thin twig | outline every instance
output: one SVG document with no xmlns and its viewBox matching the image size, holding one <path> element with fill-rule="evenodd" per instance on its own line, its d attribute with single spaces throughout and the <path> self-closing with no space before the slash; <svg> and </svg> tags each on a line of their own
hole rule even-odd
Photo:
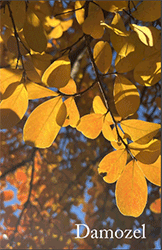
<svg viewBox="0 0 162 250">
<path fill-rule="evenodd" d="M 76 11 L 80 10 L 84 8 L 84 4 L 82 7 L 69 11 L 61 13 L 59 13 L 53 16 L 56 17 L 62 15 L 63 15 L 75 12 Z"/>
<path fill-rule="evenodd" d="M 13 166 L 9 169 L 4 172 L 0 177 L 0 180 L 6 177 L 7 174 L 12 173 L 19 168 L 23 166 L 27 163 L 31 161 L 32 161 L 33 158 L 35 154 L 36 149 L 37 150 L 35 147 L 30 157 L 25 160 L 24 160 L 21 162 Z"/>
<path fill-rule="evenodd" d="M 11 21 L 13 26 L 15 38 L 16 38 L 16 42 L 18 51 L 18 55 L 16 67 L 17 69 L 19 60 L 21 60 L 22 66 L 24 72 L 23 75 L 23 79 L 25 75 L 25 69 L 23 60 L 22 55 L 20 51 L 20 47 L 19 42 L 20 39 L 18 34 L 16 28 L 15 22 L 13 16 L 12 11 L 10 7 L 10 2 L 7 2 L 8 9 L 10 14 Z"/>
</svg>

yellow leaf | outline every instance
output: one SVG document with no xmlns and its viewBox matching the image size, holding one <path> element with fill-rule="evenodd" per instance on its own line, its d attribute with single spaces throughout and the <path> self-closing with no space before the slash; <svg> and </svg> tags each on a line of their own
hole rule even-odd
<svg viewBox="0 0 162 250">
<path fill-rule="evenodd" d="M 66 99 L 64 103 L 65 103 L 67 110 L 67 114 L 68 118 L 66 119 L 64 124 L 63 125 L 64 127 L 65 125 L 65 127 L 69 125 L 74 128 L 76 127 L 80 119 L 80 115 L 76 104 L 74 98 L 75 97 L 69 97 L 71 98 Z"/>
<path fill-rule="evenodd" d="M 115 61 L 115 67 L 117 72 L 120 73 L 124 73 L 129 71 L 135 68 L 136 65 L 143 59 L 144 55 L 144 51 L 145 46 L 139 39 L 136 33 L 134 31 L 131 35 L 131 43 L 132 49 L 134 46 L 134 49 L 131 50 L 133 51 L 127 54 L 126 52 L 126 56 L 117 55 Z"/>
<path fill-rule="evenodd" d="M 130 32 L 127 31 L 121 18 L 119 14 L 117 12 L 116 14 L 111 24 L 112 25 L 107 25 L 109 24 L 103 22 L 99 23 L 102 24 L 100 25 L 107 28 L 111 30 L 109 31 L 112 32 L 119 36 L 121 36 L 125 37 L 129 36 Z"/>
<path fill-rule="evenodd" d="M 27 109 L 28 105 L 28 94 L 24 84 L 19 84 L 19 82 L 18 82 L 16 87 L 12 94 L 7 98 L 3 100 L 0 104 L 1 120 L 0 124 L 0 128 L 2 129 L 4 128 L 9 129 L 17 124 L 23 117 Z"/>
<path fill-rule="evenodd" d="M 155 84 L 159 81 L 160 81 L 161 77 L 161 54 L 162 53 L 158 52 L 153 55 L 151 55 L 148 57 L 147 57 L 136 66 L 134 70 L 134 79 L 140 84 L 146 86 L 151 86 Z"/>
<path fill-rule="evenodd" d="M 75 15 L 77 20 L 80 25 L 84 22 L 85 9 L 84 8 L 76 11 L 75 10 Z M 81 8 L 85 3 L 85 1 L 75 1 L 75 9 Z"/>
<path fill-rule="evenodd" d="M 138 161 L 137 162 L 137 163 L 142 170 L 146 178 L 152 183 L 158 186 L 161 186 L 161 154 L 156 161 L 154 163 L 150 164 L 145 164 Z"/>
<path fill-rule="evenodd" d="M 152 138 L 156 135 L 160 128 L 161 127 L 160 124 L 153 123 L 139 120 L 133 119 L 128 119 L 130 120 L 121 121 L 120 123 L 123 130 L 126 135 L 129 138 L 133 141 L 135 141 L 140 144 L 145 144 L 152 140 Z"/>
<path fill-rule="evenodd" d="M 146 205 L 147 199 L 147 184 L 144 176 L 142 172 L 135 161 L 130 161 L 126 166 L 122 174 L 119 178 L 116 185 L 116 189 L 115 193 L 116 197 L 116 202 L 118 207 L 120 211 L 123 215 L 137 217 L 141 215 Z"/>
<path fill-rule="evenodd" d="M 27 16 L 24 24 L 24 28 L 23 29 L 25 38 L 27 42 L 31 49 L 37 52 L 43 52 L 46 48 L 47 44 L 47 40 L 46 35 L 44 30 L 43 25 L 39 18 L 28 8 L 27 12 Z"/>
<path fill-rule="evenodd" d="M 138 109 L 140 104 L 140 99 L 138 91 L 135 85 L 128 80 L 128 79 L 121 75 L 117 75 L 115 80 L 114 89 L 114 99 L 116 108 L 118 113 L 121 117 L 125 118 L 129 116 L 134 114 Z"/>
<path fill-rule="evenodd" d="M 146 45 L 151 47 L 154 46 L 158 38 L 159 34 L 159 30 L 152 26 L 152 27 L 141 26 L 134 24 L 130 24 L 130 27 L 136 32 L 138 36 L 141 41 L 142 42 Z"/>
<path fill-rule="evenodd" d="M 63 30 L 60 24 L 59 24 L 54 28 L 53 28 L 51 32 L 48 34 L 48 38 L 51 39 L 56 39 L 60 38 L 63 34 Z"/>
<path fill-rule="evenodd" d="M 160 214 L 161 212 L 161 198 L 156 199 L 152 204 L 151 202 L 150 209 L 151 211 L 157 214 Z"/>
<path fill-rule="evenodd" d="M 11 69 L 1 68 L 0 71 L 0 99 L 2 99 L 2 96 L 5 92 L 9 86 L 11 84 L 15 82 L 20 82 L 20 79 L 21 81 L 23 71 L 21 70 L 15 69 Z"/>
<path fill-rule="evenodd" d="M 101 8 L 92 2 L 90 2 L 89 5 L 88 16 L 82 25 L 82 29 L 85 34 L 91 35 L 94 39 L 98 39 L 102 37 L 104 33 L 104 29 L 100 24 L 101 21 L 104 21 L 104 16 L 102 11 Z"/>
<path fill-rule="evenodd" d="M 56 123 L 61 127 L 63 125 L 67 115 L 67 111 L 66 106 L 63 102 L 60 107 L 56 116 Z"/>
<path fill-rule="evenodd" d="M 129 146 L 130 150 L 134 156 L 135 156 L 137 160 L 145 164 L 151 164 L 155 162 L 159 156 L 159 155 L 161 151 L 161 145 L 160 140 L 153 139 L 147 144 L 143 144 L 143 145 L 136 143 L 130 143 Z"/>
<path fill-rule="evenodd" d="M 82 132 L 87 138 L 94 139 L 98 137 L 101 132 L 103 124 L 104 116 L 101 114 L 96 114 L 92 113 L 94 114 L 89 114 L 82 117 L 81 117 L 79 125 L 77 126 L 77 130 Z"/>
<path fill-rule="evenodd" d="M 111 124 L 105 117 L 102 129 L 102 133 L 105 138 L 110 141 L 115 141 L 116 139 L 116 131 L 114 130 L 110 127 Z"/>
<path fill-rule="evenodd" d="M 59 94 L 47 88 L 32 82 L 29 82 L 25 84 L 28 94 L 28 99 L 36 99 L 52 96 L 56 96 Z"/>
<path fill-rule="evenodd" d="M 33 63 L 31 59 L 31 56 L 26 56 L 26 61 L 25 59 L 24 65 L 26 72 L 26 74 L 28 78 L 30 81 L 38 83 L 41 82 L 41 77 L 38 73 L 34 67 Z"/>
<path fill-rule="evenodd" d="M 48 34 L 49 39 L 53 39 L 51 38 L 57 39 L 61 37 L 64 31 L 68 30 L 72 25 L 73 23 L 73 19 L 69 19 L 71 20 L 61 21 L 59 22 L 57 26 L 53 29 L 52 30 L 49 35 Z"/>
<path fill-rule="evenodd" d="M 69 59 L 67 56 L 64 56 L 59 59 L 55 61 L 47 68 L 42 77 L 42 82 L 51 87 L 61 88 L 65 86 L 68 82 L 70 80 L 71 66 Z"/>
<path fill-rule="evenodd" d="M 127 154 L 126 150 L 116 150 L 118 151 L 114 151 L 106 155 L 99 164 L 99 168 L 98 169 L 99 174 L 102 173 L 106 173 L 106 176 L 103 177 L 104 181 L 108 183 L 113 183 L 117 181 L 123 170 L 126 164 L 127 158 Z"/>
<path fill-rule="evenodd" d="M 75 94 L 77 91 L 77 87 L 75 82 L 71 77 L 70 79 L 66 86 L 62 88 L 59 89 L 61 92 L 66 94 L 71 95 Z"/>
<path fill-rule="evenodd" d="M 93 100 L 93 109 L 96 114 L 104 114 L 108 111 L 107 110 L 104 104 L 103 103 L 103 102 L 100 96 L 95 96 Z"/>
<path fill-rule="evenodd" d="M 112 27 L 116 28 L 121 31 L 124 33 L 122 34 L 128 34 L 128 36 L 124 36 L 118 35 L 114 32 L 110 32 L 110 39 L 112 44 L 114 48 L 118 54 L 125 57 L 127 55 L 131 52 L 135 50 L 135 46 L 133 42 L 132 35 L 132 33 L 126 31 L 126 29 L 123 21 L 120 15 L 118 14 L 116 14 L 113 19 L 111 23 Z"/>
<path fill-rule="evenodd" d="M 31 114 L 27 120 L 25 125 L 24 128 L 24 140 L 28 145 L 41 148 L 46 148 L 50 146 L 56 137 L 61 127 L 57 124 L 56 119 L 57 114 L 61 106 L 62 102 L 62 101 L 61 97 L 57 97 L 52 99 L 45 102 L 37 107 Z"/>
<path fill-rule="evenodd" d="M 99 41 L 95 46 L 93 51 L 93 55 L 96 65 L 101 72 L 105 74 L 106 73 L 107 73 L 111 65 L 112 57 L 112 51 L 110 46 L 107 42 L 101 41 Z"/>
<path fill-rule="evenodd" d="M 70 20 L 62 21 L 61 20 L 61 24 L 63 31 L 63 32 L 68 30 L 72 25 L 73 23 L 73 19 L 68 19 Z"/>
<path fill-rule="evenodd" d="M 95 2 L 103 9 L 109 12 L 113 12 L 115 13 L 119 11 L 122 11 L 123 9 L 127 9 L 128 3 L 127 1 L 93 1 Z"/>
<path fill-rule="evenodd" d="M 143 1 L 137 8 L 137 10 L 132 13 L 132 16 L 138 20 L 140 20 L 144 22 L 152 22 L 160 18 L 161 16 L 161 1 Z"/>
</svg>

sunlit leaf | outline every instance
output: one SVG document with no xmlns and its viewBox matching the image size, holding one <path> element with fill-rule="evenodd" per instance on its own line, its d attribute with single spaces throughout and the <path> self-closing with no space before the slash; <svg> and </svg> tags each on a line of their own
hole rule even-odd
<svg viewBox="0 0 162 250">
<path fill-rule="evenodd" d="M 156 161 L 154 163 L 150 164 L 144 164 L 138 161 L 137 163 L 142 170 L 145 176 L 149 181 L 158 186 L 161 186 L 161 154 Z"/>
<path fill-rule="evenodd" d="M 66 94 L 71 95 L 75 94 L 77 91 L 77 87 L 75 82 L 71 77 L 70 79 L 65 87 L 59 89 L 60 91 L 61 92 Z"/>
<path fill-rule="evenodd" d="M 28 99 L 35 99 L 42 98 L 50 96 L 56 96 L 59 94 L 45 87 L 40 85 L 33 82 L 28 82 L 25 84 L 28 94 Z"/>
<path fill-rule="evenodd" d="M 32 50 L 36 51 L 41 53 L 42 52 L 46 49 L 47 44 L 47 40 L 45 32 L 43 26 L 42 22 L 40 20 L 34 12 L 33 12 L 28 8 L 27 12 L 27 16 L 25 21 L 23 30 L 25 38 L 28 44 Z"/>
<path fill-rule="evenodd" d="M 154 46 L 158 38 L 159 34 L 159 30 L 152 26 L 148 27 L 144 26 L 140 26 L 135 24 L 130 24 L 130 27 L 136 32 L 138 36 L 141 41 L 142 42 L 146 45 L 151 47 Z"/>
<path fill-rule="evenodd" d="M 110 30 L 110 39 L 113 46 L 117 53 L 121 56 L 126 56 L 131 52 L 135 50 L 135 45 L 132 38 L 132 33 L 126 31 L 126 29 L 123 21 L 120 15 L 118 14 L 116 14 L 113 19 L 111 23 L 112 27 L 116 28 L 124 33 L 124 34 L 128 34 L 128 36 L 123 36 L 119 35 L 112 31 L 112 33 Z"/>
<path fill-rule="evenodd" d="M 134 70 L 134 77 L 136 81 L 142 85 L 147 86 L 151 86 L 155 84 L 159 81 L 160 81 L 161 77 L 161 54 L 158 52 L 153 55 L 151 55 L 148 57 L 147 57 L 136 66 Z"/>
<path fill-rule="evenodd" d="M 145 144 L 147 143 L 156 135 L 160 128 L 161 127 L 160 124 L 153 123 L 140 120 L 132 119 L 128 119 L 130 120 L 121 121 L 121 123 L 120 123 L 123 130 L 126 134 L 126 137 L 128 134 L 128 136 L 131 140 L 135 141 L 140 144 Z"/>
<path fill-rule="evenodd" d="M 145 22 L 152 22 L 160 18 L 161 16 L 161 1 L 143 1 L 132 14 L 132 16 L 136 18 L 138 20 L 144 21 Z"/>
<path fill-rule="evenodd" d="M 96 114 L 104 114 L 108 111 L 107 110 L 100 96 L 95 96 L 93 100 L 93 109 Z"/>
<path fill-rule="evenodd" d="M 42 82 L 46 84 L 51 87 L 61 88 L 65 86 L 68 82 L 70 80 L 71 66 L 69 59 L 67 56 L 64 56 L 59 59 L 53 62 L 47 69 L 44 73 L 42 77 Z"/>
<path fill-rule="evenodd" d="M 104 116 L 101 114 L 89 114 L 82 117 L 81 118 L 79 125 L 77 126 L 77 130 L 81 131 L 85 136 L 91 139 L 94 139 L 98 137 L 101 132 L 103 124 Z"/>
<path fill-rule="evenodd" d="M 112 59 L 112 51 L 110 46 L 107 42 L 101 41 L 99 41 L 95 46 L 93 51 L 93 55 L 96 65 L 101 72 L 103 73 L 107 73 L 110 67 Z"/>
<path fill-rule="evenodd" d="M 65 103 L 67 110 L 67 119 L 66 119 L 64 124 L 63 125 L 63 126 L 67 126 L 70 125 L 70 126 L 75 128 L 77 125 L 80 119 L 80 116 L 77 106 L 73 97 L 69 97 L 71 98 L 66 99 L 64 103 Z"/>
<path fill-rule="evenodd" d="M 57 114 L 61 106 L 62 102 L 62 101 L 61 97 L 57 97 L 52 99 L 45 102 L 37 107 L 31 114 L 27 120 L 27 121 L 24 127 L 24 141 L 29 145 L 41 148 L 45 148 L 50 146 L 56 137 L 61 127 L 57 124 L 56 119 Z"/>
<path fill-rule="evenodd" d="M 106 155 L 99 164 L 98 172 L 101 173 L 106 173 L 106 176 L 103 177 L 104 181 L 108 183 L 112 183 L 116 181 L 118 181 L 117 180 L 121 174 L 126 164 L 127 158 L 127 154 L 126 150 L 116 150 L 118 151 L 114 151 Z"/>
<path fill-rule="evenodd" d="M 135 161 L 133 160 L 127 164 L 122 174 L 119 178 L 116 185 L 116 192 L 115 190 L 116 202 L 118 207 L 120 211 L 123 215 L 137 217 L 141 215 L 146 205 L 147 199 L 147 184 L 144 176 L 142 172 Z"/>
<path fill-rule="evenodd" d="M 115 67 L 118 73 L 123 73 L 127 72 L 135 68 L 136 65 L 143 59 L 144 55 L 144 50 L 145 46 L 139 39 L 136 33 L 134 31 L 131 35 L 131 42 L 132 52 L 131 52 L 127 54 L 127 53 L 123 56 L 119 55 L 116 56 L 115 63 Z M 123 55 L 123 53 L 121 54 Z"/>
<path fill-rule="evenodd" d="M 126 1 L 95 1 L 101 8 L 109 12 L 113 12 L 115 13 L 119 11 L 123 11 L 122 10 L 127 8 L 128 4 L 128 2 Z"/>
<path fill-rule="evenodd" d="M 20 70 L 16 69 L 11 69 L 1 68 L 0 71 L 0 99 L 2 99 L 2 96 L 5 92 L 9 86 L 11 84 L 15 82 L 20 82 L 20 81 L 22 77 L 22 73 L 24 73 Z"/>
<path fill-rule="evenodd" d="M 140 103 L 140 99 L 138 91 L 135 85 L 128 80 L 128 79 L 121 75 L 117 75 L 115 80 L 114 89 L 114 98 L 116 109 L 120 116 L 124 118 L 129 116 L 133 114 L 138 110 Z"/>
<path fill-rule="evenodd" d="M 152 204 L 151 202 L 150 209 L 153 213 L 160 214 L 161 212 L 161 198 L 156 199 Z"/>
<path fill-rule="evenodd" d="M 65 120 L 67 115 L 67 111 L 66 106 L 63 102 L 60 107 L 56 116 L 56 123 L 61 127 L 63 124 Z"/>
<path fill-rule="evenodd" d="M 76 18 L 79 24 L 81 25 L 84 21 L 85 9 L 83 8 L 84 9 L 77 10 L 75 13 Z M 81 8 L 85 3 L 85 1 L 75 1 L 75 9 Z"/>
<path fill-rule="evenodd" d="M 88 17 L 87 17 L 82 25 L 82 29 L 84 33 L 90 35 L 94 38 L 97 39 L 102 37 L 104 33 L 104 26 L 103 28 L 100 24 L 101 21 L 104 21 L 104 16 L 102 11 L 101 8 L 92 2 L 89 3 Z"/>
<path fill-rule="evenodd" d="M 105 138 L 110 141 L 115 141 L 116 139 L 116 131 L 114 130 L 110 127 L 111 123 L 112 122 L 109 122 L 105 117 L 102 129 L 102 133 Z"/>
<path fill-rule="evenodd" d="M 133 143 L 129 144 L 130 151 L 131 151 L 134 156 L 135 156 L 137 160 L 145 164 L 151 164 L 155 162 L 159 156 L 159 155 L 161 151 L 161 145 L 160 140 L 154 139 L 155 140 L 151 140 L 148 144 L 143 144 Z"/>
<path fill-rule="evenodd" d="M 0 104 L 1 119 L 0 126 L 1 129 L 6 128 L 8 129 L 16 125 L 23 117 L 27 109 L 28 105 L 28 94 L 24 84 L 20 84 L 18 83 L 15 89 L 11 95 L 7 98 L 3 100 Z"/>
</svg>

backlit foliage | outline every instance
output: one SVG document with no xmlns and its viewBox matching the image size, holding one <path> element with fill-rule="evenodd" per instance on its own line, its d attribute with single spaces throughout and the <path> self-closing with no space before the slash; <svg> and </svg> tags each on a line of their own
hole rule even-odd
<svg viewBox="0 0 162 250">
<path fill-rule="evenodd" d="M 160 15 L 161 1 L 53 1 L 32 1 L 0 1 L 1 25 L 0 50 L 0 95 L 1 101 L 0 105 L 1 119 L 0 126 L 2 138 L 2 147 L 1 192 L 3 226 L 1 226 L 2 248 L 43 248 L 47 249 L 55 246 L 59 249 L 72 249 L 76 247 L 84 249 L 93 249 L 96 243 L 89 238 L 81 241 L 76 240 L 73 234 L 68 234 L 80 220 L 71 210 L 72 205 L 78 206 L 83 204 L 83 210 L 86 214 L 85 220 L 90 227 L 100 228 L 105 218 L 117 216 L 121 228 L 125 225 L 130 228 L 133 222 L 128 216 L 135 217 L 144 216 L 145 206 L 157 215 L 160 210 L 160 198 L 153 196 L 149 202 L 147 184 L 152 185 L 158 193 L 156 186 L 161 186 L 160 171 L 161 162 L 160 147 L 160 110 L 161 45 Z M 19 202 L 6 207 L 5 202 L 12 200 L 14 196 L 14 191 L 6 189 L 8 183 L 17 189 L 16 197 Z M 86 203 L 84 191 L 88 177 L 94 185 L 87 190 L 91 198 Z M 116 182 L 115 192 L 116 206 L 108 191 L 109 185 Z M 127 243 L 123 238 L 119 244 Z M 102 239 L 99 244 L 105 248 Z M 106 247 L 112 247 L 111 240 Z M 13 213 L 20 210 L 19 216 Z M 95 205 L 99 209 L 95 213 Z M 116 220 L 113 228 L 118 225 Z M 115 215 L 111 211 L 115 208 Z M 104 215 L 99 214 L 102 210 Z M 117 246 L 117 241 L 113 246 Z"/>
</svg>

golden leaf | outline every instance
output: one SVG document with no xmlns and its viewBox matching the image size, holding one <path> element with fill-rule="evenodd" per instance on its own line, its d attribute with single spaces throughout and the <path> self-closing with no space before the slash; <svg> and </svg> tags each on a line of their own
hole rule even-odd
<svg viewBox="0 0 162 250">
<path fill-rule="evenodd" d="M 55 61 L 47 68 L 42 77 L 42 82 L 51 87 L 61 88 L 65 86 L 68 82 L 70 80 L 71 66 L 69 59 L 67 56 L 64 56 L 59 59 Z"/>
<path fill-rule="evenodd" d="M 123 9 L 127 9 L 128 2 L 126 1 L 93 1 L 95 2 L 103 9 L 109 12 L 113 12 L 115 13 L 119 11 L 122 11 Z"/>
<path fill-rule="evenodd" d="M 161 212 L 161 198 L 156 199 L 152 204 L 151 202 L 150 209 L 151 211 L 157 214 L 160 214 Z"/>
<path fill-rule="evenodd" d="M 31 82 L 29 82 L 25 83 L 25 84 L 28 94 L 28 99 L 36 99 L 52 96 L 58 96 L 58 93 L 55 92 L 45 87 L 35 83 Z"/>
<path fill-rule="evenodd" d="M 37 147 L 41 148 L 45 148 L 50 146 L 56 137 L 61 127 L 57 124 L 56 119 L 56 117 L 61 106 L 62 102 L 62 101 L 61 97 L 56 97 L 52 99 L 45 102 L 37 107 L 31 114 L 27 120 L 25 125 L 24 128 L 24 140 L 28 145 Z"/>
<path fill-rule="evenodd" d="M 0 127 L 1 129 L 6 128 L 8 129 L 16 125 L 23 117 L 27 109 L 28 105 L 28 94 L 24 84 L 19 84 L 19 82 L 17 82 L 16 85 L 16 87 L 11 95 L 9 95 L 9 97 L 1 101 L 0 106 L 1 118 Z"/>
<path fill-rule="evenodd" d="M 130 27 L 136 32 L 138 36 L 141 41 L 142 42 L 146 45 L 151 47 L 154 46 L 158 39 L 159 35 L 159 30 L 152 26 L 148 27 L 144 26 L 140 26 L 135 24 L 130 24 Z"/>
<path fill-rule="evenodd" d="M 161 16 L 161 1 L 143 1 L 137 8 L 137 10 L 132 13 L 132 16 L 138 20 L 140 20 L 144 22 L 152 22 L 160 18 Z"/>
<path fill-rule="evenodd" d="M 67 111 L 66 106 L 63 102 L 60 107 L 56 116 L 56 123 L 61 127 L 63 125 L 67 115 Z"/>
<path fill-rule="evenodd" d="M 21 70 L 15 69 L 11 69 L 1 68 L 0 71 L 0 99 L 2 99 L 2 96 L 5 92 L 9 86 L 10 85 L 13 83 L 17 82 L 21 82 L 19 81 L 21 80 L 23 71 Z"/>
<path fill-rule="evenodd" d="M 27 12 L 27 16 L 24 24 L 24 28 L 23 29 L 25 38 L 28 44 L 31 49 L 37 52 L 43 52 L 46 48 L 47 44 L 47 40 L 45 32 L 43 26 L 42 22 L 40 20 L 34 12 L 33 12 L 28 8 Z"/>
<path fill-rule="evenodd" d="M 124 73 L 129 71 L 135 68 L 135 67 L 144 57 L 144 50 L 145 46 L 139 39 L 136 33 L 134 31 L 131 35 L 131 45 L 132 49 L 134 47 L 131 52 L 125 55 L 126 56 L 117 55 L 115 61 L 115 67 L 117 72 L 120 73 Z"/>
<path fill-rule="evenodd" d="M 116 185 L 116 192 L 115 190 L 116 202 L 118 207 L 120 211 L 123 215 L 137 217 L 141 215 L 146 205 L 147 199 L 147 184 L 144 176 L 142 172 L 135 161 L 133 160 L 127 164 L 123 172 L 119 178 Z"/>
<path fill-rule="evenodd" d="M 137 163 L 143 172 L 146 178 L 152 183 L 158 186 L 161 186 L 161 154 L 156 161 L 154 163 L 150 164 L 145 164 L 141 162 L 137 161 Z"/>
<path fill-rule="evenodd" d="M 71 95 L 75 94 L 77 91 L 77 87 L 75 82 L 71 77 L 70 79 L 65 87 L 59 89 L 61 92 L 66 94 Z"/>
<path fill-rule="evenodd" d="M 127 158 L 127 151 L 125 150 L 116 150 L 118 151 L 114 151 L 106 155 L 99 164 L 98 172 L 101 173 L 106 173 L 106 176 L 103 177 L 104 181 L 108 183 L 113 183 L 117 181 L 123 170 L 126 164 Z"/>
<path fill-rule="evenodd" d="M 84 33 L 90 35 L 95 39 L 101 38 L 102 37 L 104 33 L 104 29 L 100 24 L 101 21 L 104 21 L 104 16 L 102 11 L 101 8 L 92 2 L 90 2 L 89 5 L 88 17 L 87 17 L 82 25 L 82 29 Z"/>
<path fill-rule="evenodd" d="M 104 104 L 103 103 L 103 102 L 100 96 L 95 96 L 93 100 L 93 109 L 96 114 L 104 114 L 108 111 L 107 110 Z"/>
<path fill-rule="evenodd" d="M 110 46 L 107 42 L 101 41 L 99 41 L 95 46 L 93 51 L 93 55 L 96 65 L 100 71 L 104 74 L 107 73 L 111 65 L 112 57 L 112 51 Z"/>
<path fill-rule="evenodd" d="M 75 13 L 76 18 L 79 24 L 81 25 L 84 21 L 85 9 L 83 8 L 84 9 L 77 10 Z M 85 1 L 75 1 L 75 9 L 81 8 L 85 3 Z"/>
<path fill-rule="evenodd" d="M 155 84 L 159 81 L 160 81 L 161 77 L 161 53 L 159 52 L 156 53 L 147 57 L 136 66 L 134 70 L 134 79 L 140 84 L 146 86 L 151 86 Z"/>
<path fill-rule="evenodd" d="M 134 114 L 138 109 L 140 104 L 140 99 L 138 91 L 135 85 L 128 80 L 128 79 L 121 75 L 117 75 L 115 80 L 114 89 L 114 99 L 116 108 L 118 113 L 121 117 L 125 118 L 129 116 Z"/>
<path fill-rule="evenodd" d="M 80 122 L 76 128 L 77 128 L 77 130 L 82 132 L 87 138 L 94 139 L 98 137 L 101 132 L 103 124 L 104 116 L 101 114 L 96 114 L 92 113 L 94 114 L 89 114 L 82 117 L 81 116 Z"/>
<path fill-rule="evenodd" d="M 152 140 L 152 138 L 156 135 L 160 128 L 161 127 L 160 124 L 153 123 L 140 120 L 132 119 L 128 119 L 130 120 L 121 121 L 121 123 L 120 123 L 123 130 L 127 137 L 127 135 L 133 141 L 135 141 L 140 144 L 145 144 Z"/>
<path fill-rule="evenodd" d="M 77 126 L 80 119 L 80 115 L 76 104 L 74 98 L 75 97 L 71 97 L 67 99 L 66 99 L 64 103 L 65 103 L 67 110 L 67 118 L 64 123 L 63 126 L 64 127 L 68 126 L 69 125 L 74 128 Z"/>
</svg>

